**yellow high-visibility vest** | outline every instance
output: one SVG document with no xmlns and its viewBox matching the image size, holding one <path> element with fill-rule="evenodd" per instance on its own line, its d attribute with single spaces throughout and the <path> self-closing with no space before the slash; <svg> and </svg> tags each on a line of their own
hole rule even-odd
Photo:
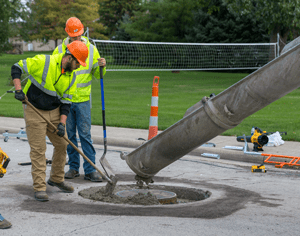
<svg viewBox="0 0 300 236">
<path fill-rule="evenodd" d="M 88 101 L 90 100 L 91 87 L 93 76 L 97 78 L 98 79 L 100 79 L 100 73 L 97 59 L 100 58 L 99 52 L 98 51 L 96 47 L 90 43 L 87 37 L 81 36 L 82 42 L 84 42 L 88 48 L 89 52 L 88 58 L 86 60 L 87 66 L 85 67 L 81 66 L 74 72 L 76 73 L 77 87 L 75 94 L 74 94 L 72 102 L 77 103 Z M 57 47 L 53 52 L 53 56 L 59 53 L 65 53 L 66 51 L 67 45 L 70 43 L 69 38 L 65 38 L 62 44 Z M 103 69 L 103 74 L 107 73 L 106 72 L 106 68 Z"/>
<path fill-rule="evenodd" d="M 20 61 L 14 65 L 21 69 L 23 73 L 29 74 L 29 78 L 27 82 L 23 91 L 26 95 L 31 84 L 33 84 L 45 93 L 51 96 L 59 97 L 61 103 L 68 104 L 72 104 L 72 97 L 76 90 L 76 75 L 73 70 L 73 72 L 67 72 L 62 74 L 61 64 L 62 58 L 65 54 L 59 54 L 55 55 L 37 55 L 32 58 L 28 58 Z"/>
</svg>

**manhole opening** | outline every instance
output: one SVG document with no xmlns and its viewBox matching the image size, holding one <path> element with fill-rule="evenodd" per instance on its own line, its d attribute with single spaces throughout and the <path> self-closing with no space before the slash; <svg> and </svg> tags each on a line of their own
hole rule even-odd
<svg viewBox="0 0 300 236">
<path fill-rule="evenodd" d="M 84 198 L 96 201 L 118 204 L 143 205 L 150 205 L 173 204 L 181 204 L 199 201 L 207 199 L 211 196 L 211 192 L 199 189 L 176 186 L 153 185 L 149 188 L 145 188 L 139 189 L 136 185 L 130 184 L 132 185 L 118 185 L 116 186 L 112 195 L 108 196 L 105 195 L 105 186 L 101 187 L 92 187 L 87 189 L 81 190 L 78 194 Z"/>
</svg>

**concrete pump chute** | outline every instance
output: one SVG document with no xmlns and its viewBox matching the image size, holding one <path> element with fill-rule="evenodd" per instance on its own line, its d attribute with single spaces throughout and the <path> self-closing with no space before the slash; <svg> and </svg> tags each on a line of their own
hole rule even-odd
<svg viewBox="0 0 300 236">
<path fill-rule="evenodd" d="M 155 175 L 161 170 L 201 145 L 227 130 L 235 127 L 246 118 L 292 91 L 296 89 L 300 86 L 300 44 L 294 42 L 299 42 L 299 37 L 282 49 L 284 53 L 275 59 L 217 95 L 210 98 L 205 97 L 199 102 L 189 109 L 183 118 L 173 125 L 136 149 L 128 154 L 121 154 L 122 159 L 124 159 L 128 165 L 137 176 L 147 183 Z"/>
</svg>

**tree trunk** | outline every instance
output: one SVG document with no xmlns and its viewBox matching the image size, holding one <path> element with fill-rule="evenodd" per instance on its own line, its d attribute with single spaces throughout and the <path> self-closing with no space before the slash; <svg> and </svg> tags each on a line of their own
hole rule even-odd
<svg viewBox="0 0 300 236">
<path fill-rule="evenodd" d="M 279 26 L 275 26 L 272 30 L 270 36 L 270 43 L 277 43 L 277 34 L 280 33 L 280 28 Z"/>
<path fill-rule="evenodd" d="M 276 26 L 276 28 L 275 26 L 271 32 L 270 37 L 270 43 L 277 43 L 277 34 L 280 33 L 280 30 L 278 26 Z M 269 61 L 273 60 L 274 58 L 274 57 L 271 53 L 269 56 Z M 276 53 L 275 58 L 278 55 L 280 55 L 278 51 L 278 49 L 276 46 Z"/>
<path fill-rule="evenodd" d="M 282 50 L 287 43 L 288 34 L 290 33 L 290 30 L 286 30 L 282 37 L 281 35 L 280 38 L 279 43 L 280 47 L 279 45 L 280 49 L 280 54 Z"/>
<path fill-rule="evenodd" d="M 294 28 L 296 27 L 292 28 L 292 31 L 293 39 L 295 39 L 300 36 L 299 32 L 299 28 Z"/>
<path fill-rule="evenodd" d="M 277 55 L 281 55 L 280 54 L 282 50 L 286 44 L 288 35 L 290 31 L 290 29 L 286 28 L 282 29 L 281 30 L 279 26 L 275 26 L 273 30 L 271 32 L 270 39 L 270 43 L 277 43 L 277 35 L 279 32 L 279 51 L 278 53 L 276 49 Z"/>
</svg>

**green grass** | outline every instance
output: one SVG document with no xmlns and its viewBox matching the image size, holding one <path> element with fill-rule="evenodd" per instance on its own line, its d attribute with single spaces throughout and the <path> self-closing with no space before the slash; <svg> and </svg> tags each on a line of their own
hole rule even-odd
<svg viewBox="0 0 300 236">
<path fill-rule="evenodd" d="M 159 87 L 159 105 L 158 118 L 159 130 L 164 130 L 182 118 L 186 110 L 204 97 L 208 96 L 212 93 L 218 94 L 243 78 L 249 74 L 243 73 L 199 72 L 182 72 L 178 73 L 164 72 L 108 72 L 104 77 L 105 107 L 106 109 L 106 122 L 107 126 L 136 128 L 148 129 L 151 103 L 152 85 L 154 76 L 160 76 Z M 283 136 L 283 140 L 291 140 L 300 141 L 300 124 L 299 120 L 300 106 L 300 89 L 294 91 L 245 119 L 243 122 L 236 127 L 223 133 L 223 135 L 230 135 L 239 136 L 244 134 L 250 135 L 251 126 L 257 126 L 268 132 L 283 131 L 287 131 L 288 135 Z M 21 59 L 35 55 L 32 53 L 27 53 L 23 55 L 5 55 L 0 56 L 0 70 L 1 74 L 0 85 L 0 97 L 12 86 L 7 86 L 11 65 L 17 62 Z M 0 116 L 13 117 L 23 117 L 23 113 L 21 103 L 13 98 L 13 94 L 6 94 L 0 101 Z M 92 86 L 92 124 L 97 125 L 102 125 L 101 93 L 99 80 L 94 79 Z"/>
</svg>

